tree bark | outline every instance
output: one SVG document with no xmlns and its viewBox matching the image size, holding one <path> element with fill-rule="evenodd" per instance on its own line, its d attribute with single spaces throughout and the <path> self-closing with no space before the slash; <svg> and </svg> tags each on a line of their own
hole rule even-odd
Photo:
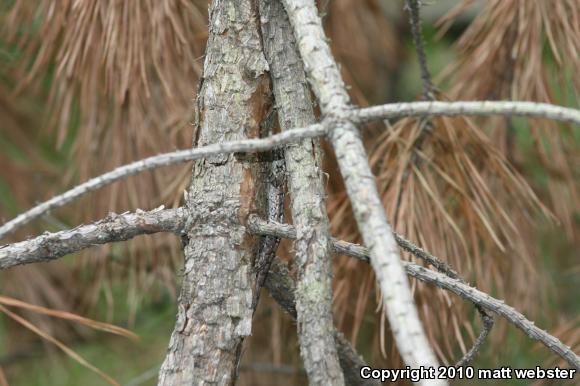
<svg viewBox="0 0 580 386">
<path fill-rule="evenodd" d="M 573 352 L 571 348 L 562 343 L 559 339 L 538 327 L 515 309 L 504 302 L 489 295 L 468 284 L 453 271 L 446 269 L 439 272 L 408 262 L 403 262 L 403 266 L 407 274 L 423 282 L 432 284 L 438 287 L 449 291 L 472 303 L 496 314 L 504 318 L 525 333 L 531 339 L 540 341 L 546 347 L 566 361 L 574 368 L 580 370 L 580 357 Z M 266 222 L 252 215 L 248 221 L 249 230 L 254 233 L 292 239 L 296 238 L 296 230 L 292 225 Z M 279 264 L 273 267 L 270 277 L 266 284 L 269 290 L 278 303 L 292 314 L 296 313 L 290 305 L 289 300 L 284 300 L 289 296 L 281 294 L 281 289 L 293 283 L 290 277 L 276 272 L 280 271 Z M 332 238 L 331 243 L 334 252 L 339 255 L 347 255 L 368 263 L 371 262 L 370 250 L 360 245 Z M 400 246 L 418 258 L 430 262 L 439 260 L 434 256 L 400 236 L 396 236 L 397 242 Z"/>
<path fill-rule="evenodd" d="M 392 232 L 387 220 L 358 130 L 350 119 L 350 101 L 337 65 L 332 56 L 313 0 L 283 0 L 290 19 L 302 58 L 314 91 L 321 103 L 321 109 L 326 118 L 335 123 L 329 132 L 329 138 L 336 154 L 338 163 L 360 232 L 371 253 L 371 263 L 381 290 L 383 305 L 399 351 L 405 363 L 413 368 L 438 366 L 436 357 L 428 341 L 419 317 Z M 426 380 L 418 384 L 445 385 L 446 381 Z"/>
<path fill-rule="evenodd" d="M 177 322 L 170 341 L 168 353 L 160 371 L 159 386 L 233 384 L 243 339 L 251 333 L 252 301 L 255 290 L 255 276 L 253 272 L 253 257 L 257 244 L 257 239 L 248 235 L 243 225 L 250 211 L 256 211 L 255 200 L 258 188 L 258 171 L 254 163 L 241 163 L 233 154 L 212 156 L 193 165 L 193 179 L 186 197 L 186 206 L 190 214 L 198 220 L 186 231 L 189 241 L 185 249 L 185 263 L 182 287 L 179 299 Z M 209 19 L 209 36 L 203 74 L 197 98 L 197 119 L 194 137 L 194 146 L 258 136 L 260 123 L 268 106 L 263 105 L 269 91 L 269 80 L 265 74 L 268 67 L 262 52 L 257 15 L 254 2 L 250 0 L 214 0 L 210 6 Z"/>
<path fill-rule="evenodd" d="M 298 274 L 296 289 L 296 302 L 298 329 L 301 353 L 306 371 L 311 385 L 344 385 L 344 378 L 340 366 L 334 338 L 336 334 L 332 314 L 332 264 L 330 245 L 329 227 L 322 176 L 319 143 L 315 140 L 304 140 L 285 148 L 285 156 L 291 205 L 292 219 L 298 235 L 294 245 Z M 283 131 L 312 124 L 315 120 L 310 94 L 302 64 L 287 15 L 279 0 L 260 0 L 260 11 L 264 49 L 269 65 L 280 125 Z"/>
<path fill-rule="evenodd" d="M 35 238 L 7 245 L 0 246 L 0 270 L 20 265 L 43 262 L 49 262 L 71 253 L 77 252 L 96 245 L 128 240 L 140 235 L 162 232 L 170 232 L 178 234 L 182 232 L 186 219 L 185 211 L 181 208 L 173 209 L 165 209 L 161 207 L 147 212 L 137 210 L 135 213 L 125 213 L 119 214 L 111 213 L 105 218 L 92 224 L 78 226 L 72 229 L 53 233 L 46 232 Z"/>
<path fill-rule="evenodd" d="M 295 320 L 297 319 L 296 302 L 295 298 L 296 288 L 296 284 L 285 265 L 277 259 L 273 263 L 270 271 L 270 275 L 267 278 L 265 285 L 273 299 Z M 334 329 L 334 337 L 340 362 L 346 383 L 353 386 L 357 385 L 364 386 L 376 386 L 381 385 L 380 381 L 371 379 L 365 380 L 360 375 L 360 369 L 368 365 L 360 356 L 344 336 L 339 332 Z M 294 227 L 292 227 L 293 236 L 296 236 Z"/>
</svg>

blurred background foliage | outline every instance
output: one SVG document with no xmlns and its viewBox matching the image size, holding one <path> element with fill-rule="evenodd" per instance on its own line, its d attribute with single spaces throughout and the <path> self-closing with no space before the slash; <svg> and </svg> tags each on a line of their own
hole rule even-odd
<svg viewBox="0 0 580 386">
<path fill-rule="evenodd" d="M 207 0 L 166 0 L 78 2 L 70 0 L 6 0 L 0 3 L 0 216 L 1 222 L 78 182 L 127 162 L 165 151 L 187 147 L 191 144 L 190 119 L 207 36 Z M 434 119 L 427 123 L 409 119 L 368 126 L 364 137 L 389 217 L 398 231 L 450 263 L 471 282 L 516 307 L 567 344 L 580 350 L 580 266 L 578 258 L 580 211 L 578 192 L 580 128 L 535 119 L 488 118 L 484 119 Z M 130 328 L 140 336 L 138 343 L 40 313 L 12 307 L 0 316 L 0 386 L 5 377 L 11 385 L 102 385 L 105 381 L 9 316 L 15 314 L 72 348 L 90 363 L 125 385 L 153 385 L 173 327 L 181 257 L 179 242 L 170 236 L 157 235 L 96 249 L 49 264 L 14 269 L 0 274 L 0 294 L 51 309 L 71 312 Z M 437 1 L 427 1 L 421 9 L 429 70 L 433 75 L 436 98 L 442 100 L 514 99 L 547 102 L 578 108 L 580 81 L 580 2 L 572 0 Z M 323 0 L 319 3 L 331 44 L 355 103 L 364 105 L 420 99 L 423 92 L 419 64 L 403 1 L 373 0 Z M 55 231 L 103 217 L 109 212 L 179 205 L 190 172 L 189 165 L 143 174 L 105 189 L 48 216 L 12 236 L 16 241 L 47 230 Z M 388 325 L 382 316 L 372 274 L 366 265 L 338 256 L 335 266 L 335 313 L 337 324 L 369 362 L 379 367 L 401 365 L 391 341 Z M 305 384 L 293 323 L 266 295 L 255 316 L 254 334 L 248 341 L 239 384 Z M 451 365 L 472 343 L 480 325 L 473 308 L 441 291 L 413 282 L 420 311 L 441 361 Z M 556 365 L 550 354 L 499 320 L 475 365 L 481 367 Z M 331 151 L 327 151 L 329 206 L 334 236 L 360 241 Z M 284 254 L 291 260 L 291 246 L 286 242 Z"/>
</svg>

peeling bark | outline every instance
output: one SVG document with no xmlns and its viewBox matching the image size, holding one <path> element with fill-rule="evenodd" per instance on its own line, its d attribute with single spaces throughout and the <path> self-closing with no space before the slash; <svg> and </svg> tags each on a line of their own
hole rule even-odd
<svg viewBox="0 0 580 386">
<path fill-rule="evenodd" d="M 194 164 L 192 182 L 186 198 L 187 211 L 198 220 L 187 231 L 189 242 L 185 249 L 185 263 L 181 293 L 179 298 L 177 322 L 170 341 L 168 353 L 160 371 L 159 386 L 233 384 L 243 339 L 251 334 L 252 304 L 255 288 L 253 269 L 253 257 L 258 241 L 247 233 L 243 224 L 250 211 L 255 211 L 254 202 L 258 188 L 258 169 L 254 163 L 243 163 L 229 153 L 210 157 Z M 264 96 L 269 90 L 269 79 L 265 74 L 268 67 L 262 52 L 255 7 L 251 0 L 214 0 L 210 7 L 209 39 L 207 44 L 203 75 L 197 99 L 197 118 L 194 146 L 258 136 L 260 123 L 267 107 L 263 105 Z"/>
<path fill-rule="evenodd" d="M 329 240 L 329 227 L 322 176 L 319 142 L 311 140 L 305 140 L 285 147 L 285 156 L 291 205 L 292 218 L 298 235 L 294 245 L 298 274 L 296 289 L 296 300 L 298 331 L 301 353 L 306 371 L 311 385 L 343 385 L 344 381 L 334 340 L 335 330 L 332 314 L 332 265 Z M 269 64 L 280 125 L 283 131 L 293 128 L 313 124 L 315 119 L 306 78 L 287 15 L 279 0 L 260 0 L 260 10 L 264 51 Z"/>
</svg>

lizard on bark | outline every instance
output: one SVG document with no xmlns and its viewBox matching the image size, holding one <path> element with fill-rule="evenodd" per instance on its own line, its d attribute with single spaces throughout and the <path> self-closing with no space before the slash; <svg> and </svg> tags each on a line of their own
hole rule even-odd
<svg viewBox="0 0 580 386">
<path fill-rule="evenodd" d="M 269 153 L 262 154 L 266 169 L 266 196 L 267 200 L 266 211 L 266 216 L 269 221 L 283 222 L 284 218 L 285 178 L 285 163 L 283 149 L 279 148 L 273 150 Z M 256 290 L 252 305 L 255 313 L 259 300 L 261 289 L 264 285 L 273 260 L 275 258 L 277 249 L 280 242 L 280 238 L 271 236 L 263 236 L 260 241 L 259 248 L 256 261 L 254 266 L 256 274 Z M 275 107 L 272 107 L 260 125 L 260 136 L 265 137 L 271 135 L 276 121 L 277 116 Z"/>
</svg>

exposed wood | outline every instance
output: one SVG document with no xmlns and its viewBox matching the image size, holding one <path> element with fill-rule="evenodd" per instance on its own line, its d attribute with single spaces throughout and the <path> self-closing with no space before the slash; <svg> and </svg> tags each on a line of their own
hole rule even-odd
<svg viewBox="0 0 580 386">
<path fill-rule="evenodd" d="M 249 235 L 243 225 L 248 214 L 255 209 L 259 172 L 256 163 L 239 161 L 233 154 L 222 154 L 194 163 L 191 186 L 185 198 L 188 212 L 197 219 L 187 231 L 189 242 L 185 248 L 185 262 L 181 292 L 179 296 L 177 322 L 171 338 L 167 355 L 160 371 L 159 386 L 232 384 L 236 378 L 237 366 L 244 338 L 250 335 L 253 311 L 252 304 L 255 288 L 255 276 L 253 272 L 253 260 L 258 238 Z M 209 39 L 207 44 L 203 75 L 197 98 L 197 119 L 194 136 L 194 146 L 257 137 L 259 133 L 259 125 L 265 114 L 267 107 L 264 102 L 269 91 L 269 79 L 266 74 L 267 66 L 262 50 L 255 4 L 249 0 L 213 0 L 209 12 Z"/>
</svg>

